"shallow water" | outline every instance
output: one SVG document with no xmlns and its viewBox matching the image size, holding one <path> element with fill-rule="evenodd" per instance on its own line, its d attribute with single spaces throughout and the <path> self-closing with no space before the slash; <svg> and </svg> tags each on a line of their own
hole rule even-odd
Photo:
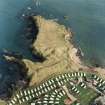
<svg viewBox="0 0 105 105">
<path fill-rule="evenodd" d="M 0 51 L 5 48 L 11 51 L 16 51 L 21 52 L 24 56 L 26 58 L 31 58 L 31 54 L 27 46 L 27 41 L 24 36 L 26 29 L 26 27 L 27 21 L 22 18 L 22 14 L 28 14 L 28 15 L 34 12 L 36 14 L 40 14 L 46 17 L 47 18 L 58 18 L 60 23 L 64 24 L 69 27 L 71 27 L 73 32 L 75 34 L 73 38 L 76 45 L 82 49 L 85 55 L 84 60 L 87 63 L 97 63 L 101 65 L 105 65 L 105 43 L 104 45 L 105 39 L 105 0 L 39 0 L 41 4 L 40 6 L 36 6 L 36 3 L 33 1 L 39 1 L 37 0 L 1 0 L 0 3 Z M 6 86 L 3 85 L 3 84 L 7 83 L 7 80 L 11 79 L 11 73 L 7 73 L 9 72 L 6 68 L 5 64 L 1 59 L 0 62 L 0 82 L 2 83 L 2 88 L 5 87 L 4 89 L 6 90 Z M 69 20 L 65 20 L 64 17 L 66 14 L 69 18 Z M 28 10 L 27 8 L 28 6 L 32 7 L 32 10 Z M 13 75 L 16 75 L 14 71 Z"/>
<path fill-rule="evenodd" d="M 60 18 L 60 21 L 68 26 L 70 26 L 75 34 L 74 38 L 74 42 L 75 42 L 77 46 L 81 47 L 85 55 L 84 59 L 86 63 L 97 63 L 101 65 L 104 65 L 105 63 L 105 43 L 104 45 L 105 39 L 105 10 L 104 12 L 105 6 L 105 1 L 103 0 L 68 0 L 54 0 L 50 1 L 48 0 L 44 0 L 44 2 L 47 9 L 47 5 L 50 9 L 49 11 L 48 9 L 48 13 L 53 13 L 54 15 L 55 16 Z M 66 21 L 62 18 L 65 14 L 71 18 L 67 21 Z"/>
</svg>

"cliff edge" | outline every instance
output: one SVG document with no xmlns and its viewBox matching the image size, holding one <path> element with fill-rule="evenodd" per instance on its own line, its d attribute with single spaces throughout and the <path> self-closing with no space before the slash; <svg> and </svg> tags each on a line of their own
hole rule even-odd
<svg viewBox="0 0 105 105">
<path fill-rule="evenodd" d="M 32 51 L 35 55 L 37 53 L 39 54 L 46 59 L 42 62 L 33 62 L 27 59 L 23 59 L 23 61 L 28 69 L 28 74 L 33 76 L 30 82 L 30 85 L 36 84 L 40 82 L 45 79 L 51 75 L 60 73 L 75 70 L 77 70 L 82 67 L 81 61 L 80 60 L 78 55 L 77 57 L 77 52 L 79 51 L 75 48 L 71 42 L 72 34 L 69 28 L 68 30 L 64 25 L 61 25 L 56 22 L 55 21 L 46 19 L 40 16 L 34 16 L 33 19 L 35 20 L 35 24 L 37 25 L 39 31 L 38 32 L 37 37 L 35 41 L 34 40 L 32 46 L 31 44 Z"/>
<path fill-rule="evenodd" d="M 32 18 L 34 22 L 34 23 L 38 29 L 37 37 L 36 35 L 35 38 L 30 46 L 33 54 L 40 56 L 40 58 L 44 58 L 45 59 L 41 62 L 35 62 L 28 59 L 24 59 L 24 58 L 18 60 L 14 60 L 17 59 L 17 58 L 5 55 L 5 59 L 11 61 L 20 61 L 16 63 L 23 64 L 27 70 L 27 75 L 31 78 L 30 81 L 30 86 L 37 84 L 41 83 L 40 82 L 45 80 L 51 76 L 59 74 L 66 72 L 70 72 L 74 71 L 83 70 L 86 72 L 93 72 L 98 74 L 102 76 L 101 77 L 105 78 L 105 69 L 100 67 L 90 67 L 83 65 L 83 64 L 80 59 L 81 54 L 79 50 L 80 49 L 75 48 L 73 44 L 72 43 L 72 31 L 71 33 L 70 28 L 68 29 L 63 25 L 59 24 L 53 20 L 45 19 L 44 17 L 40 16 L 33 16 Z"/>
</svg>

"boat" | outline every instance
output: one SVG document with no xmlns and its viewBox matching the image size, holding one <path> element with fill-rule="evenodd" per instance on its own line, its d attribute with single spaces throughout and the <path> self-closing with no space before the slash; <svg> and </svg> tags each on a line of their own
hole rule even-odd
<svg viewBox="0 0 105 105">
<path fill-rule="evenodd" d="M 25 17 L 25 14 L 22 14 L 22 17 Z"/>
<path fill-rule="evenodd" d="M 27 7 L 28 11 L 29 10 L 33 9 L 31 7 Z"/>
</svg>

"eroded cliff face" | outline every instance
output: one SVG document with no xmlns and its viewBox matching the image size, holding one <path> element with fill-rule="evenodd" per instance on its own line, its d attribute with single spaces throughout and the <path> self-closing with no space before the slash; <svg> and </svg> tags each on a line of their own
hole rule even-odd
<svg viewBox="0 0 105 105">
<path fill-rule="evenodd" d="M 23 59 L 23 61 L 28 69 L 28 74 L 32 76 L 32 78 L 30 82 L 30 85 L 37 84 L 50 76 L 54 74 L 57 74 L 74 70 L 79 70 L 77 69 L 82 68 L 82 66 L 81 62 L 79 58 L 76 54 L 78 50 L 75 48 L 71 42 L 72 35 L 70 31 L 71 30 L 65 29 L 67 28 L 63 25 L 61 25 L 56 22 L 52 20 L 47 20 L 44 18 L 40 16 L 36 16 L 32 18 L 35 20 L 35 24 L 37 25 L 39 31 L 36 39 L 31 46 L 33 50 L 31 51 L 36 54 L 36 52 L 45 58 L 47 58 L 42 62 L 34 62 L 30 60 L 26 59 Z"/>
</svg>

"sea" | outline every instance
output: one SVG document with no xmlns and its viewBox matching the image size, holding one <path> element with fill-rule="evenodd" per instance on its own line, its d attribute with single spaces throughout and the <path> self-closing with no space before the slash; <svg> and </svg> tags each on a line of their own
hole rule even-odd
<svg viewBox="0 0 105 105">
<path fill-rule="evenodd" d="M 67 27 L 70 27 L 74 35 L 73 36 L 73 42 L 77 47 L 81 48 L 82 52 L 84 53 L 84 57 L 82 59 L 85 64 L 89 65 L 93 65 L 97 64 L 100 66 L 104 67 L 105 65 L 105 0 L 0 0 L 0 96 L 6 96 L 3 94 L 6 94 L 8 90 L 8 86 L 11 86 L 11 84 L 18 80 L 19 74 L 17 74 L 15 70 L 11 71 L 6 68 L 8 68 L 8 64 L 2 59 L 2 53 L 5 48 L 9 51 L 13 51 L 21 53 L 25 57 L 23 58 L 32 59 L 32 55 L 27 46 L 28 42 L 28 41 L 25 36 L 26 35 L 27 25 L 27 21 L 24 17 L 25 15 L 30 16 L 31 14 L 40 15 L 44 16 L 45 18 L 52 19 L 58 19 L 59 24 L 63 24 Z"/>
</svg>

